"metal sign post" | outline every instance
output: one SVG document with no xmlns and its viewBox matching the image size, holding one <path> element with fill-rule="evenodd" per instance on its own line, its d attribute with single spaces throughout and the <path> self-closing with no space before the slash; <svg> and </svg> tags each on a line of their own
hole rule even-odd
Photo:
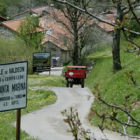
<svg viewBox="0 0 140 140">
<path fill-rule="evenodd" d="M 20 140 L 20 131 L 21 117 L 21 109 L 17 109 L 17 116 L 16 129 L 16 140 Z"/>
</svg>

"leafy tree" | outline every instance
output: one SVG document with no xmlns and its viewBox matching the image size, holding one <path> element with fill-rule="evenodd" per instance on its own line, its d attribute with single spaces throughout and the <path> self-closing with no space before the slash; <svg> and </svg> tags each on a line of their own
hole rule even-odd
<svg viewBox="0 0 140 140">
<path fill-rule="evenodd" d="M 21 5 L 22 0 L 9 0 L 11 1 L 7 0 L 0 0 L 0 15 L 1 15 L 5 17 L 8 17 L 11 16 L 9 17 L 14 16 L 12 15 L 17 13 L 12 11 L 18 11 L 15 9 L 17 9 L 22 6 Z M 23 4 L 22 7 L 24 9 L 25 9 Z"/>
<path fill-rule="evenodd" d="M 16 62 L 21 61 L 28 61 L 28 74 L 32 74 L 32 53 L 36 51 L 34 48 L 29 48 L 23 40 L 17 36 L 15 38 L 11 39 L 6 39 L 2 37 L 0 37 L 0 62 L 1 64 L 4 63 Z"/>
<path fill-rule="evenodd" d="M 43 33 L 38 31 L 39 27 L 39 18 L 36 16 L 28 16 L 24 19 L 23 19 L 19 28 L 19 36 L 24 40 L 27 45 L 33 48 L 38 49 L 41 45 L 42 40 L 44 35 Z"/>
<path fill-rule="evenodd" d="M 130 20 L 126 26 L 126 28 L 131 29 L 132 29 L 137 32 L 140 32 L 140 29 L 136 21 L 134 20 Z M 130 38 L 135 37 L 139 37 L 139 36 L 132 33 L 129 33 L 128 35 Z"/>
<path fill-rule="evenodd" d="M 1 0 L 0 3 L 0 15 L 4 17 L 8 16 L 7 15 L 7 6 L 5 1 L 3 0 Z"/>
</svg>

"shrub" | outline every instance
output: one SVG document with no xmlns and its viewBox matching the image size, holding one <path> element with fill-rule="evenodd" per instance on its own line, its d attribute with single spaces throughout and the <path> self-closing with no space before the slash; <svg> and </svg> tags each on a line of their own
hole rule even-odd
<svg viewBox="0 0 140 140">
<path fill-rule="evenodd" d="M 9 39 L 5 39 L 2 37 L 0 37 L 0 63 L 6 63 L 15 62 L 24 61 L 28 61 L 28 73 L 31 74 L 32 72 L 32 54 L 34 51 L 38 51 L 30 47 L 25 44 L 20 38 L 16 37 L 15 38 L 11 40 Z"/>
</svg>

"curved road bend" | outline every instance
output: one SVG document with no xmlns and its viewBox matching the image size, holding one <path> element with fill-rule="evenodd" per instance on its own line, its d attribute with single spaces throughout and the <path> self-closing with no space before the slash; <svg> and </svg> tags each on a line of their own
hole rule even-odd
<svg viewBox="0 0 140 140">
<path fill-rule="evenodd" d="M 40 110 L 33 112 L 23 116 L 21 119 L 21 129 L 25 131 L 30 135 L 33 137 L 38 138 L 41 140 L 74 140 L 72 134 L 67 132 L 68 128 L 69 130 L 68 124 L 62 121 L 65 117 L 61 115 L 61 111 L 65 109 L 70 109 L 68 108 L 73 107 L 78 110 L 80 119 L 83 124 L 84 128 L 90 128 L 94 131 L 94 135 L 99 139 L 104 137 L 98 129 L 96 128 L 91 127 L 86 118 L 89 112 L 91 105 L 93 101 L 93 97 L 91 91 L 87 88 L 81 88 L 77 87 L 71 88 L 63 88 L 59 87 L 61 88 L 50 88 L 50 90 L 53 90 L 56 94 L 58 98 L 57 102 L 55 104 L 48 106 L 44 107 Z M 107 130 L 106 135 L 108 136 L 109 140 L 124 140 L 124 139 L 115 133 L 113 133 Z M 39 89 L 39 88 L 43 89 L 47 89 L 47 87 L 35 87 L 37 88 L 33 88 L 33 90 Z M 89 100 L 89 96 L 91 97 Z"/>
</svg>

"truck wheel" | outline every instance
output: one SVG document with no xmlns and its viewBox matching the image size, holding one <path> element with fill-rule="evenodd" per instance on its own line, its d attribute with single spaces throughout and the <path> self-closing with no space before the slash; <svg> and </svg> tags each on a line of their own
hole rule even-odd
<svg viewBox="0 0 140 140">
<path fill-rule="evenodd" d="M 84 80 L 82 80 L 81 83 L 81 88 L 84 88 Z"/>
<path fill-rule="evenodd" d="M 69 83 L 70 82 L 66 81 L 66 87 L 69 87 Z"/>
<path fill-rule="evenodd" d="M 70 83 L 70 87 L 72 88 L 73 87 L 73 83 Z"/>
</svg>

